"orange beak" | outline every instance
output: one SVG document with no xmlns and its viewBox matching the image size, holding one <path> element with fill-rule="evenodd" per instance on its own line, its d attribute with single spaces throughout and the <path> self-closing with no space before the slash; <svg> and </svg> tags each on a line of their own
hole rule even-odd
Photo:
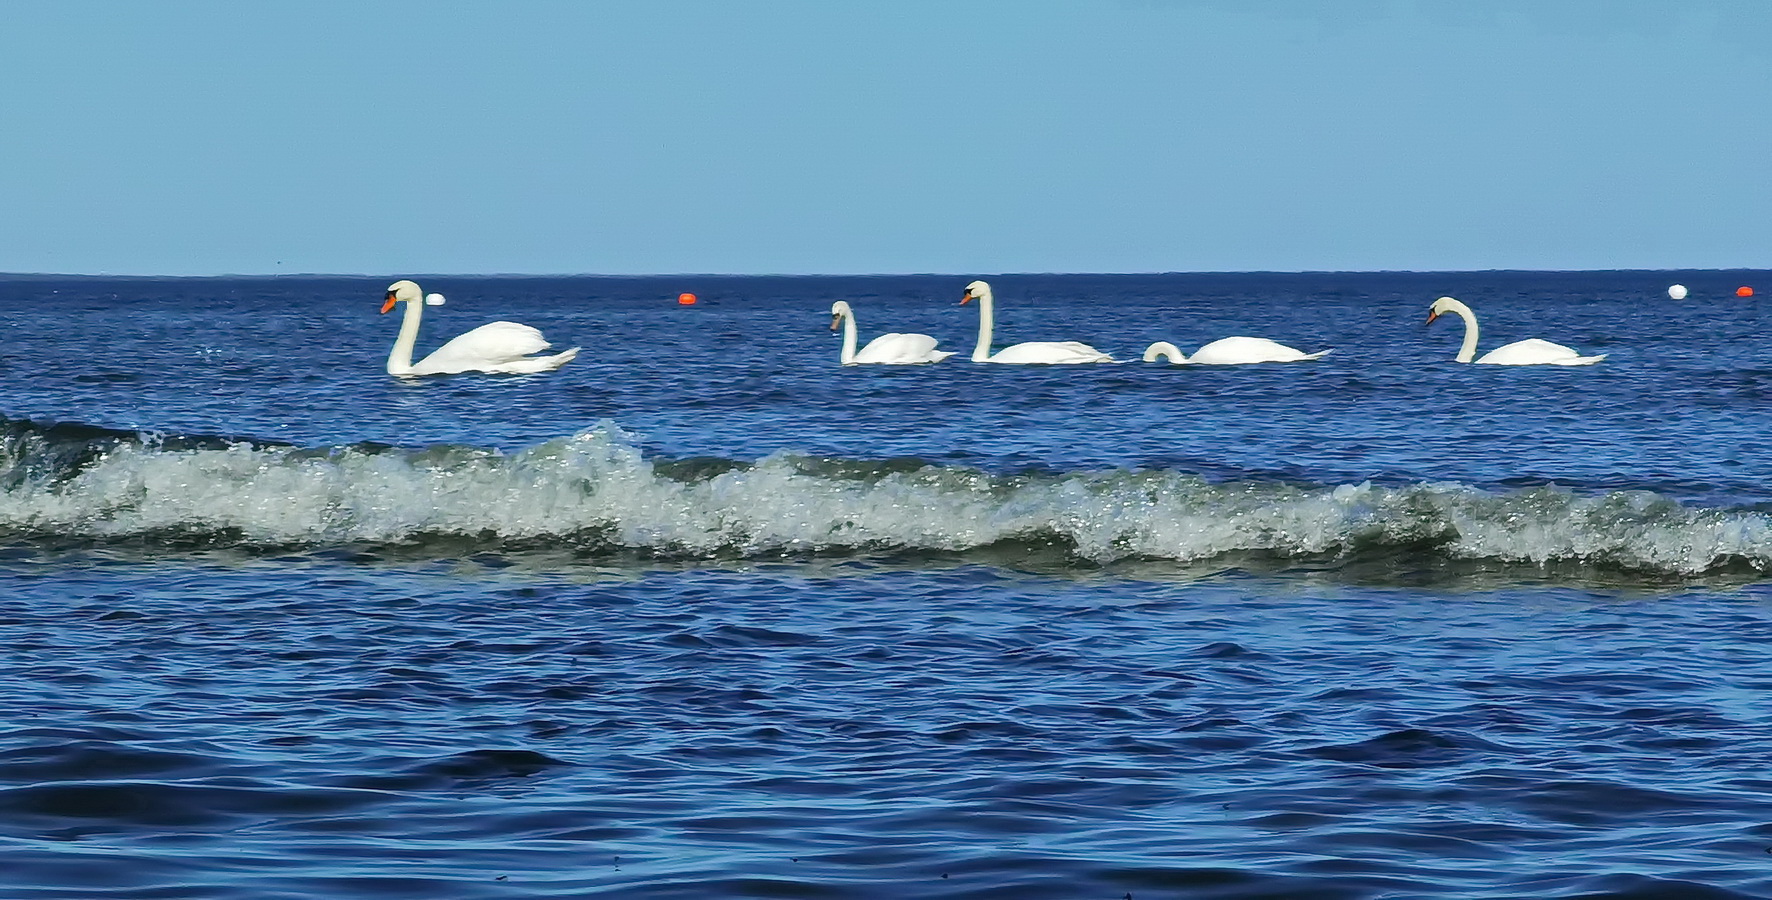
<svg viewBox="0 0 1772 900">
<path fill-rule="evenodd" d="M 1437 311 L 1431 311 L 1425 323 L 1423 324 L 1429 324 L 1436 319 L 1439 314 Z"/>
<path fill-rule="evenodd" d="M 961 305 L 965 305 L 973 299 L 974 299 L 973 295 L 967 292 L 962 298 L 960 302 Z"/>
<path fill-rule="evenodd" d="M 396 304 L 395 292 L 389 291 L 386 296 L 385 301 L 380 310 L 381 313 L 384 314 L 392 310 Z"/>
</svg>

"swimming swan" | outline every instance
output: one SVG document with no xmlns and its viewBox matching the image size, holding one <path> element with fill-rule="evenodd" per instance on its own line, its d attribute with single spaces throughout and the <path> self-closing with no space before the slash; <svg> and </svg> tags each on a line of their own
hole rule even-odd
<svg viewBox="0 0 1772 900">
<path fill-rule="evenodd" d="M 414 365 L 411 360 L 424 304 L 441 305 L 442 295 L 423 296 L 418 285 L 410 280 L 401 280 L 389 285 L 381 311 L 384 315 L 402 301 L 407 305 L 400 331 L 387 360 L 387 370 L 391 375 L 406 376 L 476 372 L 519 374 L 544 372 L 558 368 L 575 357 L 581 348 L 575 347 L 551 356 L 530 356 L 551 346 L 536 328 L 507 321 L 495 321 L 469 331 L 449 341 Z"/>
<path fill-rule="evenodd" d="M 1175 345 L 1167 342 L 1152 343 L 1144 352 L 1143 361 L 1150 362 L 1166 357 L 1169 362 L 1177 364 L 1228 365 L 1317 360 L 1332 351 L 1325 350 L 1309 354 L 1264 338 L 1234 336 L 1216 340 L 1200 347 L 1191 358 L 1184 356 Z"/>
<path fill-rule="evenodd" d="M 1501 346 L 1473 361 L 1478 364 L 1511 365 L 1591 365 L 1604 359 L 1607 355 L 1583 356 L 1570 347 L 1535 338 L 1518 341 Z M 1462 363 L 1471 363 L 1477 347 L 1479 331 L 1475 315 L 1466 304 L 1450 297 L 1441 297 L 1432 304 L 1427 322 L 1431 323 L 1442 314 L 1455 313 L 1465 322 L 1465 337 L 1455 361 Z"/>
<path fill-rule="evenodd" d="M 841 322 L 844 330 L 840 359 L 841 365 L 870 364 L 917 364 L 938 362 L 955 354 L 951 351 L 936 351 L 937 339 L 923 333 L 889 333 L 877 336 L 857 353 L 857 326 L 851 306 L 845 301 L 836 301 L 831 308 L 832 321 L 831 330 L 836 330 Z"/>
<path fill-rule="evenodd" d="M 962 305 L 974 299 L 980 300 L 980 317 L 977 343 L 971 357 L 972 362 L 983 362 L 1013 364 L 1055 364 L 1110 363 L 1115 361 L 1112 357 L 1086 344 L 1074 341 L 1060 342 L 1026 342 L 1012 345 L 993 355 L 990 353 L 994 323 L 993 297 L 990 286 L 985 281 L 974 281 L 968 285 L 961 301 Z"/>
</svg>

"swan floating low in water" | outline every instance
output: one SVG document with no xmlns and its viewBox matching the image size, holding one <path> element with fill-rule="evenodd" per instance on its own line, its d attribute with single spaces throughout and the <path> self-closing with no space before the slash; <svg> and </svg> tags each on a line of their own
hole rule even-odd
<svg viewBox="0 0 1772 900">
<path fill-rule="evenodd" d="M 389 285 L 381 311 L 384 315 L 402 301 L 407 304 L 401 328 L 387 361 L 387 370 L 391 375 L 408 376 L 478 372 L 505 374 L 539 373 L 559 368 L 577 355 L 579 346 L 551 356 L 532 356 L 551 347 L 535 327 L 506 321 L 488 323 L 454 338 L 414 365 L 412 355 L 424 304 L 441 305 L 442 295 L 423 296 L 418 285 L 410 280 L 401 280 Z"/>
<path fill-rule="evenodd" d="M 979 300 L 979 326 L 977 343 L 971 357 L 972 362 L 982 362 L 1012 364 L 1071 364 L 1116 362 L 1111 356 L 1081 342 L 1027 342 L 1011 345 L 993 355 L 990 351 L 994 326 L 994 301 L 990 286 L 985 281 L 974 281 L 968 285 L 961 301 L 962 305 L 974 299 Z"/>
<path fill-rule="evenodd" d="M 844 330 L 839 362 L 844 365 L 867 364 L 921 364 L 938 362 L 955 354 L 951 351 L 936 350 L 938 340 L 928 335 L 917 333 L 888 333 L 876 337 L 858 352 L 856 348 L 857 340 L 857 326 L 852 308 L 846 301 L 836 301 L 831 308 L 833 332 L 841 324 Z"/>
<path fill-rule="evenodd" d="M 1263 338 L 1235 336 L 1215 340 L 1199 348 L 1192 357 L 1186 357 L 1174 344 L 1166 342 L 1153 343 L 1145 350 L 1143 361 L 1152 362 L 1164 358 L 1175 364 L 1226 365 L 1306 361 L 1319 359 L 1332 351 L 1326 350 L 1308 354 L 1291 347 Z"/>
<path fill-rule="evenodd" d="M 1478 323 L 1471 309 L 1463 303 L 1451 297 L 1441 297 L 1432 304 L 1427 322 L 1431 323 L 1439 316 L 1449 313 L 1456 313 L 1465 322 L 1465 337 L 1456 358 L 1456 362 L 1499 365 L 1591 365 L 1604 359 L 1607 355 L 1581 356 L 1578 351 L 1566 346 L 1535 338 L 1518 341 L 1501 346 L 1473 360 L 1479 339 Z"/>
</svg>

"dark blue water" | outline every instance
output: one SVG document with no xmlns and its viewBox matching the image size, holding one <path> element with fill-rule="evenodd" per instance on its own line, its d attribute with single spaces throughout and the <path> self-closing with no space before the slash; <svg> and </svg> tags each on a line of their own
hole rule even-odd
<svg viewBox="0 0 1772 900">
<path fill-rule="evenodd" d="M 429 278 L 450 304 L 427 310 L 419 353 L 493 318 L 528 322 L 582 355 L 552 375 L 394 380 L 382 368 L 398 322 L 376 314 L 388 278 L 177 279 L 0 278 L 0 747 L 0 895 L 9 898 L 1059 898 L 1772 897 L 1772 647 L 1771 318 L 1733 288 L 1772 280 L 1750 272 L 995 276 L 998 342 L 1083 339 L 1130 364 L 1018 368 L 968 363 L 977 312 L 957 304 L 968 276 L 849 278 Z M 1465 299 L 1483 322 L 1482 349 L 1536 336 L 1609 357 L 1588 368 L 1460 366 L 1458 322 L 1421 322 L 1442 293 Z M 961 355 L 930 367 L 839 367 L 827 309 L 835 298 L 854 303 L 863 335 L 922 330 Z M 1156 339 L 1192 348 L 1233 333 L 1335 352 L 1317 363 L 1207 369 L 1135 362 Z"/>
</svg>

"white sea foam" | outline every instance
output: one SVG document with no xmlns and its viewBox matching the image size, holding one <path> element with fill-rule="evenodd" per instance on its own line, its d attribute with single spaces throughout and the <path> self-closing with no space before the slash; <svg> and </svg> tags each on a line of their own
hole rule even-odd
<svg viewBox="0 0 1772 900">
<path fill-rule="evenodd" d="M 1647 491 L 1584 496 L 1550 487 L 1496 495 L 1455 484 L 1300 486 L 1260 482 L 1209 483 L 1189 474 L 1155 471 L 1109 471 L 1051 475 L 993 475 L 965 468 L 928 466 L 908 471 L 871 463 L 825 461 L 782 455 L 693 475 L 644 458 L 633 438 L 604 426 L 511 455 L 473 449 L 304 451 L 239 445 L 172 450 L 125 440 L 68 471 L 34 471 L 12 458 L 13 482 L 0 492 L 0 531 L 103 540 L 170 533 L 208 535 L 227 542 L 283 546 L 402 542 L 431 535 L 458 535 L 488 542 L 597 544 L 673 555 L 750 555 L 857 550 L 965 551 L 1008 541 L 1058 542 L 1080 558 L 1100 562 L 1129 558 L 1200 560 L 1247 551 L 1287 557 L 1385 550 L 1537 564 L 1576 561 L 1681 574 L 1701 573 L 1727 564 L 1772 568 L 1772 522 L 1758 513 L 1691 508 Z"/>
</svg>

